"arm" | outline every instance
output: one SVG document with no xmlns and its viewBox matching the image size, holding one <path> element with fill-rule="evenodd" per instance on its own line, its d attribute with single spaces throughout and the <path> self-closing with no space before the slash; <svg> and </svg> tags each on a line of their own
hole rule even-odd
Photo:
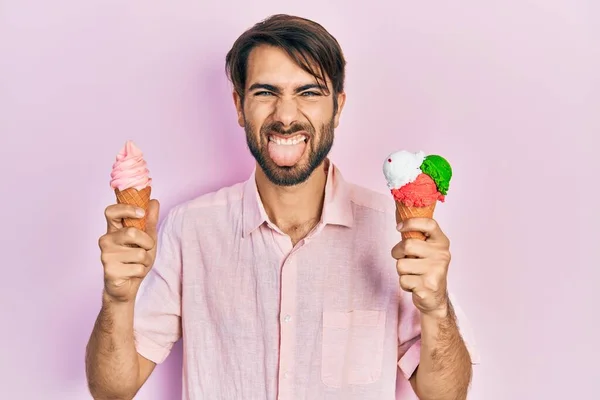
<svg viewBox="0 0 600 400">
<path fill-rule="evenodd" d="M 445 313 L 421 315 L 421 349 L 419 366 L 410 379 L 413 389 L 421 400 L 463 400 L 467 398 L 467 394 L 472 375 L 471 358 L 458 329 L 454 312 L 451 303 L 449 302 Z"/>
<path fill-rule="evenodd" d="M 466 398 L 472 375 L 471 358 L 459 331 L 454 310 L 447 291 L 447 274 L 451 258 L 449 240 L 432 218 L 411 218 L 398 225 L 401 232 L 423 232 L 426 239 L 422 240 L 410 238 L 404 239 L 394 247 L 392 254 L 397 260 L 397 269 L 400 276 L 400 285 L 403 290 L 412 293 L 413 303 L 420 313 L 420 345 L 419 366 L 411 376 L 410 381 L 415 392 L 421 400 L 462 400 Z"/>
<path fill-rule="evenodd" d="M 103 295 L 103 304 L 97 319 L 86 350 L 86 372 L 90 391 L 94 399 L 132 399 L 153 371 L 155 363 L 139 355 L 136 350 L 134 342 L 133 326 L 134 302 L 117 302 Z"/>
<path fill-rule="evenodd" d="M 117 400 L 132 399 L 153 370 L 154 364 L 139 356 L 136 349 L 134 338 L 134 310 L 136 297 L 140 284 L 152 266 L 156 252 L 156 226 L 158 218 L 158 201 L 152 200 L 148 208 L 147 228 L 146 233 L 136 228 L 124 228 L 122 221 L 126 218 L 139 218 L 134 206 L 123 204 L 116 204 L 106 207 L 107 233 L 99 238 L 104 275 L 104 289 L 102 295 L 102 305 L 86 349 L 85 363 L 88 386 L 92 395 L 96 399 Z"/>
</svg>

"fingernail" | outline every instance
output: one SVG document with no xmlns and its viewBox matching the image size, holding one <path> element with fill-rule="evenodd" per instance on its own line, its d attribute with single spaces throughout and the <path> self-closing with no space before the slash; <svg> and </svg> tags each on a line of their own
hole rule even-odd
<svg viewBox="0 0 600 400">
<path fill-rule="evenodd" d="M 402 228 L 403 226 L 403 224 L 401 221 L 400 223 L 398 223 L 396 228 L 399 232 Z"/>
<path fill-rule="evenodd" d="M 136 211 L 136 216 L 141 217 L 143 217 L 145 215 L 145 211 L 143 209 L 139 208 L 137 208 Z"/>
</svg>

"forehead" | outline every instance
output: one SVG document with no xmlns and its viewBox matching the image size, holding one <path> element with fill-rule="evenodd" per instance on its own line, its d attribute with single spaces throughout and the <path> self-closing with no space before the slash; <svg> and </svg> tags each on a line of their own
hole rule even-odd
<svg viewBox="0 0 600 400">
<path fill-rule="evenodd" d="M 266 45 L 261 45 L 254 48 L 248 57 L 246 87 L 256 83 L 268 83 L 276 86 L 287 87 L 308 84 L 317 83 L 315 78 L 309 73 L 304 70 L 289 56 L 285 50 L 277 47 Z"/>
</svg>

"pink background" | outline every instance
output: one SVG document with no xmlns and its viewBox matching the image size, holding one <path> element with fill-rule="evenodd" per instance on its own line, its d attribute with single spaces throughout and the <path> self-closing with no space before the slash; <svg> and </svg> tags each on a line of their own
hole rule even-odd
<svg viewBox="0 0 600 400">
<path fill-rule="evenodd" d="M 0 3 L 0 167 L 4 172 L 4 194 L 0 200 L 2 273 L 0 280 L 0 382 L 0 398 L 62 400 L 88 398 L 83 367 L 84 349 L 100 304 L 102 277 L 97 240 L 105 228 L 103 209 L 115 199 L 108 185 L 111 163 L 125 140 L 131 138 L 144 150 L 155 182 L 154 195 L 162 201 L 163 212 L 182 200 L 246 178 L 253 164 L 234 113 L 229 85 L 223 73 L 225 53 L 238 35 L 256 21 L 276 12 L 301 14 L 324 24 L 340 40 L 348 60 L 348 100 L 332 156 L 348 179 L 385 192 L 380 166 L 388 152 L 401 148 L 444 154 L 454 164 L 455 176 L 448 202 L 438 209 L 437 218 L 453 241 L 451 286 L 471 320 L 482 354 L 470 400 L 590 399 L 600 391 L 598 302 L 599 262 L 598 168 L 591 160 L 600 145 L 600 6 L 596 0 L 527 0 L 442 2 L 372 1 L 349 6 L 347 1 L 306 0 L 289 7 L 278 1 L 59 1 L 5 0 Z M 177 399 L 180 395 L 181 349 L 179 345 L 165 364 L 159 366 L 137 399 Z"/>
</svg>

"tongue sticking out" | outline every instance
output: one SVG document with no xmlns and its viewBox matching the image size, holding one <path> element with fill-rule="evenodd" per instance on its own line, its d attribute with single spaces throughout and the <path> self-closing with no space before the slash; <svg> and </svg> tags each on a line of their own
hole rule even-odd
<svg viewBox="0 0 600 400">
<path fill-rule="evenodd" d="M 300 159 L 305 151 L 306 145 L 306 141 L 302 141 L 296 144 L 278 144 L 270 140 L 268 144 L 268 149 L 269 155 L 274 162 L 279 166 L 292 166 L 296 164 Z"/>
</svg>

